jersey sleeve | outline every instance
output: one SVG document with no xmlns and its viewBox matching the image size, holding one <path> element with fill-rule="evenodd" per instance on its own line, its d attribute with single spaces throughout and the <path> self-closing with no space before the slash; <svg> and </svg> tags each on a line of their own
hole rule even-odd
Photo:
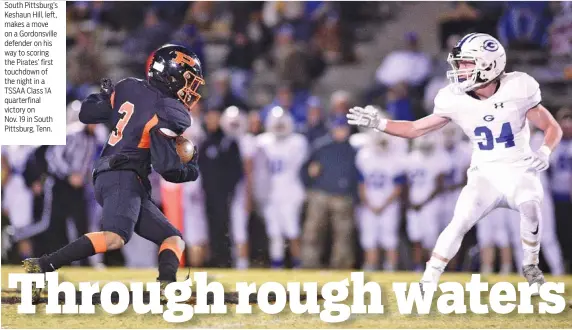
<svg viewBox="0 0 572 330">
<path fill-rule="evenodd" d="M 168 98 L 163 98 L 158 100 L 156 105 L 159 122 L 158 125 L 166 135 L 173 135 L 177 136 L 181 135 L 190 127 L 192 123 L 190 115 L 186 109 L 179 101 Z"/>
<path fill-rule="evenodd" d="M 358 150 L 355 159 L 355 167 L 357 171 L 358 175 L 358 180 L 361 184 L 365 181 L 364 172 L 364 166 L 365 160 L 364 160 L 366 149 L 361 148 L 363 149 Z"/>
<path fill-rule="evenodd" d="M 434 107 L 433 114 L 442 117 L 446 118 L 453 119 L 455 111 L 455 108 L 452 103 L 452 94 L 448 86 L 441 89 L 437 94 L 434 100 Z"/>
<path fill-rule="evenodd" d="M 541 103 L 542 99 L 540 87 L 539 83 L 531 76 L 527 74 L 523 73 L 521 87 L 522 85 L 522 91 L 524 91 L 524 97 L 522 103 L 519 108 L 525 113 L 536 106 Z"/>
</svg>

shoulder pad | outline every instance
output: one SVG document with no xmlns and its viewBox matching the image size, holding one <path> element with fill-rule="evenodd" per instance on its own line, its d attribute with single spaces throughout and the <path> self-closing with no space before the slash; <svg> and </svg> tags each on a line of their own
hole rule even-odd
<svg viewBox="0 0 572 330">
<path fill-rule="evenodd" d="M 448 86 L 441 88 L 435 97 L 434 102 L 434 113 L 438 115 L 449 115 L 455 111 L 454 103 L 454 99 L 457 95 L 454 92 L 450 84 Z"/>
<path fill-rule="evenodd" d="M 173 99 L 165 98 L 161 98 L 157 103 L 157 113 L 159 120 L 161 124 L 160 128 L 166 128 L 172 131 L 177 135 L 181 135 L 186 129 L 190 127 L 192 123 L 190 115 L 186 108 L 178 101 Z"/>
</svg>

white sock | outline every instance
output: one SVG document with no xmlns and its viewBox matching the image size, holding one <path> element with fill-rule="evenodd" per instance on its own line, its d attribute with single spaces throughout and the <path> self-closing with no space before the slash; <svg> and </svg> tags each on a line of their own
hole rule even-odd
<svg viewBox="0 0 572 330">
<path fill-rule="evenodd" d="M 492 273 L 493 271 L 493 267 L 490 265 L 482 265 L 481 268 L 481 274 L 484 275 L 488 275 Z"/>
<path fill-rule="evenodd" d="M 501 265 L 500 274 L 505 275 L 507 275 L 511 273 L 512 271 L 512 264 L 508 263 L 509 264 L 503 264 Z"/>
<path fill-rule="evenodd" d="M 236 268 L 239 269 L 248 269 L 249 265 L 249 261 L 248 259 L 243 257 L 239 257 L 236 261 Z"/>
<path fill-rule="evenodd" d="M 271 261 L 272 260 L 283 260 L 284 258 L 284 239 L 281 237 L 277 237 L 273 238 L 270 238 L 270 246 L 269 251 Z"/>
<path fill-rule="evenodd" d="M 426 265 L 426 269 L 424 273 L 421 281 L 423 282 L 438 283 L 441 275 L 444 271 L 445 267 L 447 266 L 447 262 L 445 262 L 434 257 L 432 257 Z"/>
</svg>

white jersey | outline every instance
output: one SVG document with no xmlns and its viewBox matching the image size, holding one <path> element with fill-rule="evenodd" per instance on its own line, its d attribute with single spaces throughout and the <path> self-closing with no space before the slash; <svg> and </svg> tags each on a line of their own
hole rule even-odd
<svg viewBox="0 0 572 330">
<path fill-rule="evenodd" d="M 379 147 L 365 146 L 358 151 L 356 158 L 356 165 L 364 184 L 366 197 L 370 205 L 374 207 L 381 207 L 393 191 L 396 184 L 405 183 L 405 159 L 400 157 L 395 158 L 396 153 L 383 153 L 379 151 Z"/>
<path fill-rule="evenodd" d="M 526 166 L 532 154 L 530 143 L 530 130 L 526 116 L 527 111 L 541 102 L 541 94 L 539 86 L 535 79 L 525 73 L 519 72 L 511 72 L 503 75 L 500 79 L 500 85 L 498 91 L 492 96 L 485 100 L 478 100 L 465 93 L 460 94 L 450 85 L 440 90 L 435 99 L 435 107 L 434 114 L 450 119 L 461 127 L 473 145 L 472 166 L 484 164 L 509 164 L 519 166 Z"/>
<path fill-rule="evenodd" d="M 268 181 L 269 188 L 268 195 L 269 201 L 276 201 L 300 198 L 304 199 L 304 188 L 299 174 L 300 170 L 307 158 L 308 154 L 308 143 L 305 137 L 299 133 L 294 133 L 284 138 L 276 138 L 274 135 L 265 133 L 260 136 L 259 140 L 260 144 L 259 147 L 264 156 L 270 179 Z"/>
<path fill-rule="evenodd" d="M 407 176 L 411 186 L 409 193 L 410 201 L 415 204 L 424 202 L 436 188 L 436 179 L 441 174 L 446 174 L 450 171 L 451 165 L 447 162 L 443 160 L 447 157 L 443 150 L 438 148 L 430 155 L 425 155 L 417 150 L 412 151 L 407 158 Z"/>
<path fill-rule="evenodd" d="M 244 135 L 243 135 L 238 138 L 238 144 L 242 160 L 252 159 L 257 151 L 257 143 L 256 138 L 253 134 L 248 133 Z"/>
</svg>

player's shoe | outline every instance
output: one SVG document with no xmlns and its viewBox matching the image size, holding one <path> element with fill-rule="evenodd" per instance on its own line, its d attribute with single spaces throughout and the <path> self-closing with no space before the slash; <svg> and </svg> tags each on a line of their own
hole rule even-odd
<svg viewBox="0 0 572 330">
<path fill-rule="evenodd" d="M 523 274 L 531 286 L 534 284 L 538 284 L 538 289 L 540 289 L 540 286 L 545 283 L 545 279 L 543 274 L 541 270 L 539 269 L 538 265 L 526 265 L 528 266 L 523 266 Z M 535 296 L 539 294 L 534 294 Z"/>
<path fill-rule="evenodd" d="M 167 281 L 161 280 L 160 283 L 160 303 L 162 304 L 166 304 L 168 301 L 168 299 L 165 294 L 165 291 L 168 284 L 172 283 L 171 281 Z"/>
<path fill-rule="evenodd" d="M 42 273 L 42 270 L 40 265 L 39 258 L 28 258 L 23 261 L 23 267 L 27 274 L 28 273 Z M 32 284 L 32 303 L 35 304 L 38 302 L 41 296 L 42 288 L 37 288 L 35 284 Z"/>
</svg>

